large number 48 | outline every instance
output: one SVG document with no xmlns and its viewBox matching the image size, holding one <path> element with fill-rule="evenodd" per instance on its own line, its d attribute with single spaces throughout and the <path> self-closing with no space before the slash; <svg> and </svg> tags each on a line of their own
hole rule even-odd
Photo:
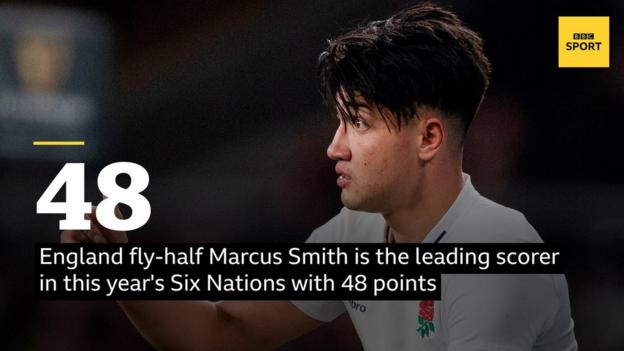
<svg viewBox="0 0 624 351">
<path fill-rule="evenodd" d="M 139 193 L 146 189 L 149 183 L 149 174 L 143 167 L 135 163 L 127 162 L 117 162 L 108 165 L 99 172 L 97 181 L 99 190 L 106 197 L 98 205 L 96 209 L 96 215 L 98 222 L 108 229 L 120 231 L 128 231 L 137 229 L 142 226 L 148 221 L 151 214 L 151 207 L 149 201 Z M 75 229 L 80 230 L 89 230 L 91 225 L 89 220 L 85 219 L 85 214 L 90 213 L 92 204 L 84 201 L 84 163 L 67 163 L 59 172 L 36 203 L 36 212 L 48 214 L 65 214 L 65 219 L 59 221 L 59 230 Z M 132 209 L 132 215 L 126 219 L 117 218 L 115 214 L 115 206 L 120 203 L 124 203 Z M 116 177 L 121 174 L 127 174 L 130 178 L 130 184 L 126 189 L 116 184 Z M 53 202 L 54 198 L 64 184 L 66 188 L 66 197 L 65 202 Z"/>
</svg>

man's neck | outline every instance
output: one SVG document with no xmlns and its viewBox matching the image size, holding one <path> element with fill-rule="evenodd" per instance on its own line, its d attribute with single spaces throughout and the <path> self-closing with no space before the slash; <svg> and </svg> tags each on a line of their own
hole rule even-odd
<svg viewBox="0 0 624 351">
<path fill-rule="evenodd" d="M 438 175 L 434 177 L 424 179 L 418 200 L 403 208 L 398 209 L 390 213 L 384 214 L 386 221 L 389 226 L 395 242 L 400 243 L 418 243 L 422 242 L 433 227 L 437 224 L 452 205 L 457 198 L 463 186 L 463 177 L 461 171 L 443 175 Z"/>
</svg>

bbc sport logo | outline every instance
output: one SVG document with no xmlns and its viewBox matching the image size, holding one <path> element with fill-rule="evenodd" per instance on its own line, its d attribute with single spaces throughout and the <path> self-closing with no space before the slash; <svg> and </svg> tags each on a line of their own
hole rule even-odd
<svg viewBox="0 0 624 351">
<path fill-rule="evenodd" d="M 559 39 L 558 48 L 559 56 L 558 67 L 563 68 L 578 67 L 576 68 L 595 67 L 609 68 L 609 16 L 601 16 L 591 17 L 587 16 L 585 17 L 559 17 Z"/>
</svg>

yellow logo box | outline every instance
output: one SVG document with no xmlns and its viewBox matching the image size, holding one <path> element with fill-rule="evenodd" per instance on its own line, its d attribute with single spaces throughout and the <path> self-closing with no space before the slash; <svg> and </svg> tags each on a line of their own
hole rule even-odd
<svg viewBox="0 0 624 351">
<path fill-rule="evenodd" d="M 559 56 L 558 65 L 560 68 L 567 67 L 609 67 L 609 16 L 583 17 L 562 17 L 559 17 L 559 35 L 558 48 Z"/>
</svg>

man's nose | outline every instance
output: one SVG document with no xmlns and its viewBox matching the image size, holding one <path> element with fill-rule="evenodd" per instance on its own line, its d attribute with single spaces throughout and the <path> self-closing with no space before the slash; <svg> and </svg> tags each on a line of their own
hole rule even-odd
<svg viewBox="0 0 624 351">
<path fill-rule="evenodd" d="M 351 154 L 347 139 L 347 131 L 343 127 L 342 122 L 337 129 L 334 136 L 332 141 L 327 149 L 327 156 L 331 159 L 335 161 L 349 161 L 351 157 Z"/>
</svg>

